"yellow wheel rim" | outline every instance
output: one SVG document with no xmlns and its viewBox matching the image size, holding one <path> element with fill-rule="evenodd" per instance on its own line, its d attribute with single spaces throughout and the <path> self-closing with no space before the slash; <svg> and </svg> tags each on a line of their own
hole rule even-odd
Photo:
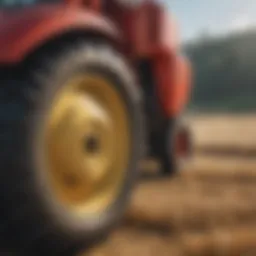
<svg viewBox="0 0 256 256">
<path fill-rule="evenodd" d="M 129 119 L 126 107 L 120 94 L 110 82 L 104 78 L 93 75 L 84 75 L 73 79 L 68 82 L 58 94 L 50 111 L 46 127 L 46 145 L 45 147 L 49 178 L 52 190 L 58 200 L 73 213 L 78 214 L 91 214 L 100 213 L 112 204 L 119 194 L 126 174 L 130 152 L 130 132 Z"/>
</svg>

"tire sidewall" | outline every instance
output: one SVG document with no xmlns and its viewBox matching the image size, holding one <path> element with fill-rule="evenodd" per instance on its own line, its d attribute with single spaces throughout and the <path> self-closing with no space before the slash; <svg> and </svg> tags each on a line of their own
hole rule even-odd
<svg viewBox="0 0 256 256">
<path fill-rule="evenodd" d="M 86 241 L 93 241 L 107 234 L 110 230 L 120 219 L 124 212 L 130 192 L 137 175 L 137 164 L 142 154 L 141 140 L 143 131 L 142 131 L 141 96 L 132 74 L 120 57 L 116 57 L 114 52 L 109 47 L 96 49 L 85 44 L 83 44 L 74 51 L 64 54 L 56 61 L 50 65 L 49 73 L 45 77 L 47 79 L 35 79 L 34 83 L 38 83 L 41 89 L 40 98 L 36 104 L 36 107 L 30 117 L 31 122 L 28 126 L 28 133 L 32 138 L 28 144 L 27 157 L 31 170 L 36 170 L 38 167 L 38 158 L 34 156 L 33 161 L 29 161 L 31 155 L 35 156 L 35 149 L 38 145 L 38 138 L 47 116 L 51 107 L 51 103 L 62 86 L 69 79 L 78 74 L 86 72 L 92 72 L 102 74 L 112 79 L 116 88 L 124 100 L 126 104 L 130 119 L 132 139 L 131 157 L 122 190 L 114 204 L 101 215 L 82 218 L 77 218 L 70 214 L 53 198 L 48 185 L 47 178 L 42 170 L 33 174 L 35 187 L 38 193 L 38 203 L 48 218 L 44 219 L 55 227 L 56 233 L 60 233 L 74 244 Z"/>
</svg>

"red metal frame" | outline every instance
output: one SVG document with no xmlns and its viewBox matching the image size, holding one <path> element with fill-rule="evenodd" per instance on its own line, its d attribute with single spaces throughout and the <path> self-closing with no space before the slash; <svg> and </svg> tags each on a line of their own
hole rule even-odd
<svg viewBox="0 0 256 256">
<path fill-rule="evenodd" d="M 157 90 L 161 105 L 167 118 L 179 115 L 183 110 L 189 99 L 191 88 L 191 69 L 189 61 L 185 57 L 180 55 L 179 48 L 180 44 L 177 26 L 172 16 L 162 6 L 151 1 L 149 1 L 143 4 L 138 8 L 133 10 L 123 9 L 119 6 L 115 4 L 115 1 L 109 0 L 109 15 L 119 26 L 124 33 L 127 51 L 130 58 L 135 60 L 142 59 L 147 59 L 152 65 L 155 76 Z"/>
<path fill-rule="evenodd" d="M 79 1 L 75 2 L 71 5 L 59 4 L 61 5 L 54 4 L 42 5 L 24 9 L 17 12 L 2 12 L 0 11 L 0 63 L 13 63 L 21 61 L 27 54 L 40 45 L 58 35 L 71 31 L 77 30 L 92 31 L 100 33 L 115 40 L 119 40 L 121 38 L 119 32 L 114 24 L 113 24 L 101 15 L 86 8 L 82 8 L 78 5 Z M 1 22 L 2 18 L 5 22 Z"/>
<path fill-rule="evenodd" d="M 179 55 L 179 43 L 176 24 L 172 17 L 159 4 L 149 1 L 143 4 L 139 8 L 133 9 L 123 8 L 114 0 L 106 0 L 104 8 L 103 5 L 103 0 L 63 0 L 63 4 L 56 4 L 40 5 L 18 11 L 12 14 L 0 11 L 0 63 L 15 63 L 22 60 L 27 54 L 37 47 L 53 37 L 59 34 L 74 30 L 87 30 L 97 31 L 106 36 L 116 40 L 122 35 L 124 44 L 123 47 L 128 58 L 132 60 L 147 59 L 152 65 L 155 76 L 158 95 L 167 118 L 180 114 L 187 102 L 189 97 L 191 76 L 191 69 L 188 61 Z"/>
<path fill-rule="evenodd" d="M 167 117 L 171 117 L 179 115 L 184 109 L 190 97 L 192 76 L 191 68 L 187 59 L 183 56 L 177 55 L 171 56 L 167 54 L 155 60 L 155 73 L 157 80 L 157 91 L 160 98 L 160 101 L 165 112 Z"/>
</svg>

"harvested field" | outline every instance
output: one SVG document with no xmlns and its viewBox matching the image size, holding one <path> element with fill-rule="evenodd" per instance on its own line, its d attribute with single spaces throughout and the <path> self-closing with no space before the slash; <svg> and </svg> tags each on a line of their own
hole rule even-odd
<svg viewBox="0 0 256 256">
<path fill-rule="evenodd" d="M 239 155 L 245 157 L 254 157 L 256 154 L 256 134 L 254 130 L 256 126 L 256 115 L 243 115 L 235 116 L 227 115 L 209 116 L 201 115 L 199 116 L 192 116 L 188 118 L 191 125 L 195 141 L 195 146 L 196 152 L 202 153 L 215 154 L 220 156 L 229 155 Z"/>
<path fill-rule="evenodd" d="M 191 164 L 176 177 L 172 179 L 161 179 L 158 175 L 159 169 L 157 163 L 151 161 L 143 164 L 143 174 L 140 182 L 134 192 L 130 205 L 123 223 L 104 244 L 86 255 L 96 256 L 176 256 L 256 256 L 256 154 L 252 153 L 256 148 L 256 133 L 252 127 L 256 127 L 256 117 L 249 116 L 243 117 L 217 116 L 219 117 L 194 117 L 190 120 L 193 127 L 196 143 L 196 154 Z M 228 154 L 221 153 L 216 154 L 217 150 L 227 149 Z M 205 148 L 212 148 L 216 149 L 203 155 Z M 235 148 L 239 149 L 240 154 L 233 150 L 229 150 Z M 250 158 L 248 154 L 248 149 L 250 149 Z"/>
</svg>

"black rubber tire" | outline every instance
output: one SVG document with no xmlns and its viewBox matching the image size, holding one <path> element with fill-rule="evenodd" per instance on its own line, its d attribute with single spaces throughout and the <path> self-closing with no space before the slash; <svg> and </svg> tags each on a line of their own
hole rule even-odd
<svg viewBox="0 0 256 256">
<path fill-rule="evenodd" d="M 91 246 L 106 236 L 118 222 L 123 214 L 137 175 L 137 165 L 143 154 L 143 122 L 141 94 L 131 72 L 120 54 L 116 52 L 107 44 L 90 45 L 87 41 L 76 46 L 72 45 L 51 56 L 37 56 L 32 66 L 33 70 L 27 70 L 18 78 L 13 76 L 13 81 L 1 80 L 0 107 L 0 164 L 1 168 L 0 189 L 1 216 L 0 221 L 0 243 L 8 250 L 12 250 L 17 255 L 69 256 L 76 255 L 80 250 Z M 39 175 L 38 164 L 34 154 L 36 137 L 51 104 L 52 99 L 67 79 L 80 72 L 93 72 L 110 79 L 116 87 L 126 104 L 130 119 L 132 136 L 132 146 L 130 162 L 127 168 L 127 175 L 121 191 L 114 204 L 101 215 L 88 218 L 79 219 L 70 215 L 54 200 L 49 192 L 46 178 Z"/>
<path fill-rule="evenodd" d="M 165 176 L 172 176 L 178 173 L 188 165 L 192 156 L 193 149 L 192 136 L 188 123 L 183 119 L 178 120 L 174 119 L 170 119 L 166 122 L 164 131 L 162 134 L 160 156 L 159 156 L 162 168 L 162 174 Z M 177 157 L 175 150 L 175 138 L 179 132 L 185 132 L 187 139 L 187 151 L 185 157 Z"/>
</svg>

